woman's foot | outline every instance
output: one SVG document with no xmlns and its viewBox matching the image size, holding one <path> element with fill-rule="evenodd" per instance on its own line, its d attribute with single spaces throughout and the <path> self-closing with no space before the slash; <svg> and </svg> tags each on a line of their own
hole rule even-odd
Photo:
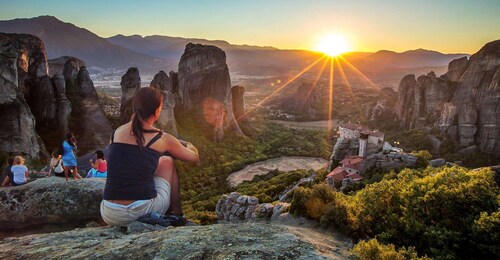
<svg viewBox="0 0 500 260">
<path fill-rule="evenodd" d="M 185 215 L 172 214 L 168 214 L 170 215 L 165 215 L 164 218 L 172 223 L 172 226 L 185 226 L 189 221 L 183 216 Z"/>
</svg>

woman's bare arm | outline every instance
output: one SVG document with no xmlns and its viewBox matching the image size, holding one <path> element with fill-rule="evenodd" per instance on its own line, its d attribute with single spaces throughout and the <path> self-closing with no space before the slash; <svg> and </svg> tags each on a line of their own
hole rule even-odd
<svg viewBox="0 0 500 260">
<path fill-rule="evenodd" d="M 191 143 L 185 142 L 185 146 L 176 138 L 166 133 L 162 139 L 164 138 L 166 146 L 166 152 L 170 153 L 171 155 L 177 159 L 184 161 L 191 162 L 199 162 L 200 158 L 197 149 Z"/>
</svg>

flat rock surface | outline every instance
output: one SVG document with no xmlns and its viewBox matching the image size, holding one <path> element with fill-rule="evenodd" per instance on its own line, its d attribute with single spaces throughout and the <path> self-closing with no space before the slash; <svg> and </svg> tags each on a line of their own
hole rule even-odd
<svg viewBox="0 0 500 260">
<path fill-rule="evenodd" d="M 244 181 L 251 181 L 255 176 L 260 175 L 264 175 L 273 170 L 277 169 L 284 172 L 292 171 L 302 169 L 308 170 L 310 169 L 314 170 L 318 170 L 322 168 L 326 168 L 328 165 L 328 161 L 322 158 L 306 157 L 280 157 L 248 165 L 243 169 L 239 171 L 230 174 L 227 179 L 227 180 L 232 188 L 240 184 Z"/>
<path fill-rule="evenodd" d="M 58 259 L 79 259 L 83 258 L 94 259 L 98 258 L 113 259 L 228 259 L 346 259 L 349 255 L 347 247 L 336 244 L 329 235 L 308 228 L 306 232 L 302 229 L 263 223 L 247 223 L 243 224 L 222 224 L 203 226 L 195 226 L 174 228 L 170 227 L 162 230 L 149 229 L 113 228 L 88 228 L 56 233 L 28 236 L 16 238 L 6 238 L 0 241 L 0 259 L 39 259 L 43 258 Z"/>
</svg>

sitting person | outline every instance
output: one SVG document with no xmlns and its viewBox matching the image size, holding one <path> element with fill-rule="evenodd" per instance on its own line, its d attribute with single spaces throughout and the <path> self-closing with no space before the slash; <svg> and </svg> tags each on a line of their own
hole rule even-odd
<svg viewBox="0 0 500 260">
<path fill-rule="evenodd" d="M 14 160 L 14 164 L 11 168 L 11 173 L 7 176 L 1 186 L 5 186 L 9 181 L 13 186 L 19 186 L 27 183 L 28 179 L 29 179 L 28 174 L 28 170 L 26 166 L 24 164 L 24 158 L 20 156 L 15 156 Z"/>
<path fill-rule="evenodd" d="M 50 164 L 50 171 L 49 175 L 52 175 L 60 177 L 65 177 L 64 173 L 63 162 L 61 156 L 58 151 L 55 151 L 52 153 L 52 157 L 49 164 Z"/>
<path fill-rule="evenodd" d="M 14 163 L 14 159 L 13 157 L 9 157 L 7 161 L 8 162 L 8 166 L 4 169 L 2 177 L 2 185 L 0 186 L 10 186 L 11 184 L 11 180 L 9 176 L 11 176 L 11 169 Z M 9 178 L 4 185 L 4 182 L 7 178 L 8 176 Z"/>
<path fill-rule="evenodd" d="M 179 177 L 174 162 L 174 158 L 190 162 L 199 162 L 198 150 L 191 144 L 182 141 L 153 127 L 154 122 L 158 120 L 162 106 L 162 95 L 157 89 L 146 87 L 136 91 L 133 100 L 133 115 L 131 121 L 117 128 L 111 137 L 108 160 L 109 164 L 107 178 L 100 210 L 103 221 L 112 226 L 126 225 L 142 216 L 152 213 L 168 214 L 173 226 L 185 225 L 187 221 L 183 215 L 181 204 Z"/>
<path fill-rule="evenodd" d="M 106 178 L 107 176 L 107 163 L 105 159 L 104 158 L 104 153 L 100 150 L 96 150 L 95 155 L 96 159 L 95 164 L 91 158 L 90 163 L 92 167 L 89 171 L 86 177 L 87 178 Z"/>
</svg>

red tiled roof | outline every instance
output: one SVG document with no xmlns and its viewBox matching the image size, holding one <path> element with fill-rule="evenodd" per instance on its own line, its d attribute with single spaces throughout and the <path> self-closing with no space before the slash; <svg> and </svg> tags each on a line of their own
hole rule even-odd
<svg viewBox="0 0 500 260">
<path fill-rule="evenodd" d="M 353 169 L 360 170 L 361 167 L 361 163 L 359 162 L 355 164 L 347 163 L 349 164 L 344 164 L 343 167 L 345 168 L 349 168 Z"/>
<path fill-rule="evenodd" d="M 363 179 L 364 178 L 360 175 L 355 173 L 350 173 L 352 174 L 348 174 L 346 177 L 350 178 L 354 181 L 359 181 Z"/>
<path fill-rule="evenodd" d="M 332 172 L 327 175 L 327 177 L 330 177 L 334 179 L 334 180 L 341 181 L 345 178 L 348 174 L 344 169 L 340 167 L 336 167 Z"/>
<path fill-rule="evenodd" d="M 341 159 L 340 164 L 344 165 L 345 164 L 357 164 L 361 163 L 364 159 L 363 157 L 359 156 L 346 156 L 342 161 Z"/>
</svg>

